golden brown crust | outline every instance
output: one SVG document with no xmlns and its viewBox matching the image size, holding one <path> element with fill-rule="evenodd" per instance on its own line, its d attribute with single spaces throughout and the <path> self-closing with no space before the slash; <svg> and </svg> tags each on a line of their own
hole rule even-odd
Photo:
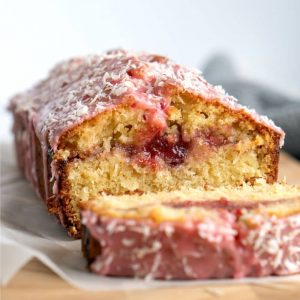
<svg viewBox="0 0 300 300">
<path fill-rule="evenodd" d="M 267 184 L 262 180 L 258 180 L 253 186 L 246 184 L 240 187 L 224 187 L 204 189 L 184 189 L 171 192 L 147 193 L 140 195 L 124 195 L 120 196 L 106 195 L 102 195 L 95 199 L 81 203 L 79 208 L 83 211 L 90 211 L 102 217 L 117 218 L 126 218 L 143 220 L 150 219 L 156 222 L 160 222 L 189 219 L 198 221 L 207 218 L 213 219 L 218 209 L 224 209 L 230 211 L 244 209 L 261 215 L 268 214 L 278 217 L 286 217 L 290 215 L 300 213 L 300 186 L 289 185 L 282 183 Z"/>
</svg>

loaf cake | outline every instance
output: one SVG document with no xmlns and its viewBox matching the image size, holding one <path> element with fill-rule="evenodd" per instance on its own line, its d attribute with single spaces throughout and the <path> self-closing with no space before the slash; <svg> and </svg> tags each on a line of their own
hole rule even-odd
<svg viewBox="0 0 300 300">
<path fill-rule="evenodd" d="M 253 187 L 246 185 L 234 189 L 226 188 L 204 191 L 196 189 L 169 192 L 149 193 L 140 196 L 134 195 L 125 195 L 121 196 L 103 195 L 97 199 L 81 203 L 83 228 L 82 248 L 90 269 L 97 274 L 115 276 L 131 276 L 144 278 L 179 279 L 234 278 L 274 275 L 284 275 L 300 273 L 300 188 L 283 184 L 258 184 Z"/>
<path fill-rule="evenodd" d="M 236 99 L 226 94 L 221 87 L 209 85 L 197 71 L 177 64 L 165 57 L 143 53 L 134 53 L 123 50 L 113 50 L 103 54 L 71 59 L 56 66 L 50 73 L 48 77 L 29 90 L 14 97 L 11 101 L 10 108 L 14 116 L 14 135 L 19 166 L 34 188 L 39 197 L 44 200 L 50 212 L 54 214 L 67 229 L 70 235 L 80 238 L 80 216 L 78 206 L 79 201 L 87 201 L 95 198 L 103 192 L 114 195 L 131 194 L 149 192 L 170 191 L 181 188 L 192 188 L 210 186 L 239 186 L 246 182 L 251 184 L 257 179 L 263 179 L 272 184 L 277 179 L 279 147 L 283 144 L 284 132 L 269 120 L 238 104 Z"/>
</svg>

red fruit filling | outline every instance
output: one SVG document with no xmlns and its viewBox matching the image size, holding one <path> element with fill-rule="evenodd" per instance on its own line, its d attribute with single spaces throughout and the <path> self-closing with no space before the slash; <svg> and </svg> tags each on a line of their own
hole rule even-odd
<svg viewBox="0 0 300 300">
<path fill-rule="evenodd" d="M 157 136 L 149 143 L 144 146 L 141 150 L 146 158 L 150 160 L 156 160 L 156 158 L 160 158 L 164 160 L 170 166 L 174 167 L 183 163 L 187 155 L 190 143 L 183 141 L 180 134 L 177 141 L 172 141 L 168 140 L 166 136 Z"/>
<path fill-rule="evenodd" d="M 142 166 L 149 166 L 153 168 L 159 167 L 161 159 L 162 160 L 171 167 L 175 167 L 181 164 L 183 164 L 187 157 L 189 151 L 198 140 L 203 144 L 213 148 L 223 146 L 229 143 L 228 138 L 221 134 L 212 130 L 204 130 L 201 132 L 196 134 L 193 139 L 186 140 L 182 135 L 180 126 L 178 126 L 178 130 L 176 134 L 167 135 L 161 133 L 161 128 L 158 129 L 153 127 L 140 133 L 134 145 L 116 145 L 120 148 L 126 151 L 131 159 L 138 164 Z"/>
<path fill-rule="evenodd" d="M 158 159 L 161 159 L 170 166 L 173 167 L 177 166 L 183 163 L 187 157 L 189 146 L 190 148 L 190 142 L 186 142 L 182 140 L 181 134 L 177 137 L 175 139 L 171 139 L 167 136 L 158 134 L 149 142 L 142 146 L 118 146 L 125 150 L 134 161 L 141 165 L 146 166 L 150 166 L 154 168 L 159 165 Z"/>
</svg>

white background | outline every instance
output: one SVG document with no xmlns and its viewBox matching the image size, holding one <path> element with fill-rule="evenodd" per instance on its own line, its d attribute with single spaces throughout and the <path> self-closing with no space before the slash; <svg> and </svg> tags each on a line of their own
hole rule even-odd
<svg viewBox="0 0 300 300">
<path fill-rule="evenodd" d="M 45 76 L 50 68 L 58 61 L 76 55 L 101 52 L 107 49 L 121 46 L 127 48 L 165 54 L 182 63 L 196 67 L 201 67 L 209 57 L 217 53 L 228 53 L 235 59 L 244 76 L 273 86 L 287 94 L 300 98 L 300 1 L 296 0 L 212 0 L 208 1 L 186 0 L 108 0 L 104 1 L 88 0 L 54 0 L 50 1 L 26 0 L 0 0 L 0 100 L 1 140 L 9 138 L 10 116 L 5 110 L 8 100 L 12 95 L 29 87 L 37 80 Z"/>
</svg>

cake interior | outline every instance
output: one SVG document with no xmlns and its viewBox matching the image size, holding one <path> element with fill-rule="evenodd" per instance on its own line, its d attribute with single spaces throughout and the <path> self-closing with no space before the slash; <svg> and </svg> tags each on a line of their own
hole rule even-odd
<svg viewBox="0 0 300 300">
<path fill-rule="evenodd" d="M 264 182 L 258 182 L 254 186 L 244 185 L 234 189 L 223 187 L 208 190 L 192 189 L 169 192 L 150 193 L 146 193 L 142 195 L 124 195 L 120 196 L 106 195 L 102 195 L 96 199 L 81 203 L 82 209 L 92 211 L 102 217 L 126 218 L 135 219 L 150 219 L 156 222 L 194 220 L 200 220 L 206 217 L 213 218 L 218 215 L 218 210 L 235 211 L 246 209 L 253 212 L 257 212 L 261 215 L 266 214 L 270 216 L 283 217 L 293 214 L 300 214 L 300 187 L 277 183 L 273 184 L 267 184 Z"/>
<path fill-rule="evenodd" d="M 166 110 L 163 103 L 151 104 L 139 103 L 130 99 L 113 109 L 109 109 L 69 131 L 61 138 L 59 148 L 55 155 L 56 160 L 64 162 L 61 174 L 62 197 L 69 208 L 66 214 L 76 222 L 79 222 L 78 202 L 97 198 L 101 192 L 114 195 L 150 192 L 170 191 L 185 188 L 195 188 L 203 186 L 237 186 L 247 182 L 252 183 L 258 178 L 262 178 L 269 182 L 276 180 L 277 172 L 274 167 L 278 156 L 278 136 L 271 130 L 250 120 L 248 116 L 242 113 L 238 114 L 216 101 L 207 102 L 202 99 L 198 99 L 188 94 L 181 93 L 173 96 L 170 104 Z"/>
</svg>

